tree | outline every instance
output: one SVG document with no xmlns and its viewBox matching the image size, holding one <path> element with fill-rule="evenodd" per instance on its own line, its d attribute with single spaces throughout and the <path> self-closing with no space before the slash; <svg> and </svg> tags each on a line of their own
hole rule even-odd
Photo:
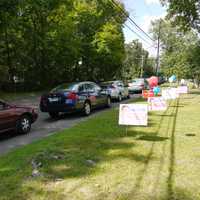
<svg viewBox="0 0 200 200">
<path fill-rule="evenodd" d="M 168 6 L 168 18 L 172 20 L 176 25 L 180 25 L 182 29 L 187 30 L 193 28 L 200 32 L 200 1 L 198 0 L 186 0 L 182 1 L 178 0 L 161 0 L 161 1 L 163 4 Z"/>
<path fill-rule="evenodd" d="M 188 78 L 188 77 L 192 78 L 194 74 L 193 75 L 194 69 L 193 70 L 194 64 L 194 62 L 190 59 L 188 59 L 192 56 L 190 55 L 191 53 L 195 48 L 198 42 L 198 38 L 196 34 L 195 33 L 191 31 L 184 34 L 175 27 L 168 21 L 161 20 L 161 23 L 160 22 L 160 20 L 157 20 L 152 23 L 152 30 L 150 30 L 154 33 L 154 37 L 156 37 L 158 27 L 160 23 L 161 25 L 161 35 L 160 39 L 162 44 L 161 67 L 162 72 L 168 77 L 172 75 L 172 74 L 176 74 L 178 78 L 179 79 L 184 78 Z"/>
<path fill-rule="evenodd" d="M 0 75 L 11 83 L 15 83 L 13 79 L 16 76 L 23 81 L 26 89 L 32 89 L 50 87 L 59 83 L 80 80 L 89 80 L 112 79 L 117 76 L 119 70 L 122 65 L 124 57 L 124 42 L 123 27 L 126 17 L 122 16 L 121 11 L 109 1 L 105 0 L 62 0 L 58 1 L 52 0 L 29 0 L 25 1 L 3 0 L 0 3 L 0 36 L 3 40 L 0 40 L 0 68 L 0 72 L 6 72 Z M 121 8 L 125 10 L 123 4 L 117 1 L 116 2 Z"/>
<path fill-rule="evenodd" d="M 153 58 L 149 58 L 148 52 L 143 49 L 142 44 L 137 40 L 133 40 L 131 43 L 127 44 L 126 45 L 125 49 L 126 53 L 126 57 L 124 61 L 124 65 L 122 71 L 122 75 L 124 78 L 125 79 L 129 79 L 141 77 L 146 77 L 151 76 L 154 72 L 154 67 L 155 63 Z"/>
</svg>

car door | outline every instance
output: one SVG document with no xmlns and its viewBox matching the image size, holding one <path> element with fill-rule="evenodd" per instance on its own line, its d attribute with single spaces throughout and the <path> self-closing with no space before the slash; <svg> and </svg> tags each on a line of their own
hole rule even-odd
<svg viewBox="0 0 200 200">
<path fill-rule="evenodd" d="M 16 120 L 16 118 L 14 110 L 9 106 L 3 102 L 0 102 L 0 132 L 6 131 L 11 129 L 15 128 Z"/>
<path fill-rule="evenodd" d="M 86 85 L 83 83 L 81 83 L 78 87 L 77 91 L 78 97 L 77 109 L 82 109 L 84 105 L 84 103 L 87 98 L 88 94 L 87 95 Z"/>
<path fill-rule="evenodd" d="M 96 96 L 97 102 L 98 105 L 96 106 L 100 106 L 105 105 L 105 104 L 107 101 L 107 95 L 104 90 L 104 93 L 101 88 L 101 87 L 96 84 L 93 84 Z"/>
<path fill-rule="evenodd" d="M 88 83 L 86 87 L 87 87 L 87 89 L 90 101 L 91 101 L 92 106 L 97 107 L 103 105 L 104 103 L 105 98 L 104 95 L 101 94 L 101 88 L 97 85 L 94 83 Z"/>
</svg>

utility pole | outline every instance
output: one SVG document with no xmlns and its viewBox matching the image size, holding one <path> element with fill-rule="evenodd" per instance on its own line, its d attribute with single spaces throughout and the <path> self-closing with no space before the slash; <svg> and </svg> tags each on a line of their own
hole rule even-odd
<svg viewBox="0 0 200 200">
<path fill-rule="evenodd" d="M 159 71 L 160 57 L 160 41 L 161 27 L 161 19 L 159 23 L 158 38 L 157 49 L 157 53 L 156 68 L 156 74 L 157 76 Z"/>
<path fill-rule="evenodd" d="M 142 53 L 141 62 L 141 72 L 140 77 L 142 78 L 143 77 L 144 65 L 144 55 Z"/>
</svg>

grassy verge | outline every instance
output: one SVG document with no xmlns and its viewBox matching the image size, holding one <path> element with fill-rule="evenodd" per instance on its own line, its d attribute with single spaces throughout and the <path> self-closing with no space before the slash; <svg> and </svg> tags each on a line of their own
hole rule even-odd
<svg viewBox="0 0 200 200">
<path fill-rule="evenodd" d="M 0 200 L 36 200 L 40 199 L 61 200 L 66 199 L 73 200 L 83 200 L 87 199 L 96 200 L 104 199 L 117 200 L 147 200 L 151 199 L 156 200 L 200 200 L 200 194 L 199 190 L 200 180 L 200 172 L 199 168 L 200 160 L 200 136 L 199 132 L 200 124 L 199 118 L 200 108 L 200 95 L 197 93 L 182 96 L 180 100 L 172 101 L 167 112 L 150 112 L 149 127 L 129 127 L 127 137 L 125 134 L 125 127 L 118 126 L 118 109 L 109 110 L 70 129 L 61 132 L 55 135 L 12 152 L 0 158 Z M 38 170 L 42 176 L 34 177 L 31 176 L 33 170 L 33 161 L 39 165 Z"/>
<path fill-rule="evenodd" d="M 7 101 L 17 100 L 23 98 L 21 99 L 26 98 L 33 97 L 41 94 L 43 92 L 19 92 L 13 93 L 15 92 L 9 93 L 0 92 L 0 99 L 3 99 Z"/>
</svg>

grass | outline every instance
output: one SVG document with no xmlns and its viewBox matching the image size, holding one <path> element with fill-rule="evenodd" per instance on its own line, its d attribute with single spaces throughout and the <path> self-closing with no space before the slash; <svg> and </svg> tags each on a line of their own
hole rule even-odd
<svg viewBox="0 0 200 200">
<path fill-rule="evenodd" d="M 106 199 L 113 200 L 200 200 L 200 194 L 199 190 L 200 180 L 200 132 L 199 134 L 200 124 L 199 116 L 200 110 L 200 94 L 197 92 L 183 96 L 178 100 L 170 102 L 169 109 L 165 112 L 151 112 L 149 116 L 149 127 L 129 127 L 127 136 L 125 133 L 125 127 L 118 126 L 118 109 L 114 109 L 106 111 L 72 128 L 62 131 L 57 134 L 14 151 L 0 158 L 0 200 L 66 200 L 83 200 L 87 199 L 96 200 Z M 43 165 L 37 169 L 42 173 L 41 177 L 32 177 L 32 159 Z"/>
<path fill-rule="evenodd" d="M 16 100 L 25 98 L 32 97 L 39 95 L 43 92 L 39 91 L 41 92 L 18 92 L 14 93 L 14 92 L 9 93 L 7 92 L 8 93 L 2 92 L 0 90 L 0 99 L 3 99 L 7 101 Z"/>
</svg>

